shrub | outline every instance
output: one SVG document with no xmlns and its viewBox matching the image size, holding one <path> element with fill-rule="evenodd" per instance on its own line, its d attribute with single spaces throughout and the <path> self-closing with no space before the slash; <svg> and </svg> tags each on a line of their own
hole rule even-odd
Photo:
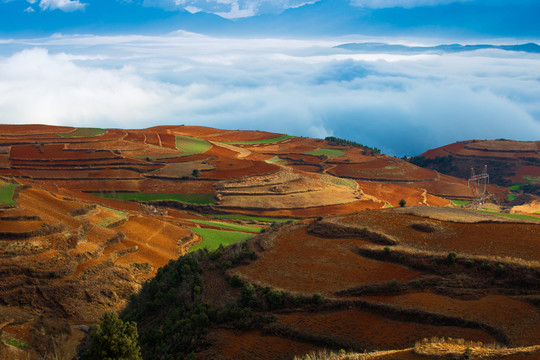
<svg viewBox="0 0 540 360">
<path fill-rule="evenodd" d="M 267 300 L 269 304 L 271 309 L 279 309 L 284 307 L 285 294 L 283 292 L 279 291 L 271 291 L 267 296 Z"/>
<path fill-rule="evenodd" d="M 101 325 L 97 325 L 91 335 L 91 346 L 86 358 L 90 360 L 99 360 L 103 359 L 118 360 L 142 360 L 138 343 L 138 339 L 137 326 L 135 322 L 123 322 L 114 311 L 106 311 L 103 316 Z"/>
<path fill-rule="evenodd" d="M 313 294 L 312 299 L 311 297 L 312 303 L 313 303 L 317 305 L 323 304 L 322 303 L 322 297 L 318 294 Z"/>
<path fill-rule="evenodd" d="M 390 286 L 393 288 L 397 288 L 399 285 L 398 280 L 396 279 L 392 279 L 390 282 Z"/>
<path fill-rule="evenodd" d="M 457 258 L 457 254 L 454 252 L 450 252 L 447 256 L 446 261 L 447 265 L 451 266 L 452 265 L 454 264 Z"/>
<path fill-rule="evenodd" d="M 406 201 L 403 197 L 399 202 L 399 206 L 402 207 L 404 207 L 406 205 Z"/>
<path fill-rule="evenodd" d="M 231 278 L 229 282 L 231 286 L 236 287 L 240 287 L 244 284 L 243 283 L 239 275 L 238 274 L 234 274 Z"/>
<path fill-rule="evenodd" d="M 502 277 L 505 273 L 505 268 L 503 264 L 498 264 L 495 270 L 495 276 L 500 277 Z"/>
<path fill-rule="evenodd" d="M 225 262 L 224 263 L 222 267 L 224 271 L 225 270 L 232 268 L 232 264 L 233 265 L 231 260 L 228 260 Z"/>
<path fill-rule="evenodd" d="M 241 305 L 245 307 L 251 307 L 255 305 L 256 303 L 256 290 L 253 284 L 249 283 L 246 283 L 242 289 L 241 294 Z"/>
<path fill-rule="evenodd" d="M 475 264 L 474 260 L 470 259 L 467 259 L 465 262 L 465 267 L 468 268 L 472 268 Z"/>
<path fill-rule="evenodd" d="M 385 254 L 389 255 L 391 254 L 391 250 L 390 247 L 385 247 L 384 250 Z"/>
</svg>

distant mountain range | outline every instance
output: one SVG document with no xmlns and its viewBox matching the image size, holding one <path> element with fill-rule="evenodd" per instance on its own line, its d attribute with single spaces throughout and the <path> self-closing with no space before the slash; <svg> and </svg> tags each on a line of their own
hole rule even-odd
<svg viewBox="0 0 540 360">
<path fill-rule="evenodd" d="M 45 35 L 58 32 L 69 33 L 165 33 L 177 30 L 183 30 L 213 35 L 257 36 L 268 35 L 296 35 L 311 36 L 356 34 L 438 36 L 445 35 L 457 36 L 462 35 L 530 37 L 540 36 L 540 23 L 536 17 L 540 12 L 540 3 L 490 4 L 486 2 L 457 2 L 445 5 L 404 8 L 367 9 L 351 5 L 347 0 L 325 0 L 284 11 L 280 14 L 261 15 L 233 20 L 225 19 L 217 15 L 200 12 L 194 14 L 184 10 L 171 11 L 145 6 L 139 1 L 88 0 L 84 11 L 64 12 L 59 10 L 27 12 L 29 3 L 25 1 L 0 1 L 0 36 L 24 36 Z"/>
<path fill-rule="evenodd" d="M 520 51 L 530 53 L 540 53 L 540 45 L 534 43 L 530 43 L 515 45 L 489 45 L 485 44 L 475 45 L 467 45 L 455 44 L 432 46 L 417 46 L 393 45 L 382 43 L 347 43 L 335 47 L 357 52 L 368 53 L 421 53 L 430 52 L 451 53 L 464 52 L 488 49 L 494 49 L 508 51 Z"/>
</svg>

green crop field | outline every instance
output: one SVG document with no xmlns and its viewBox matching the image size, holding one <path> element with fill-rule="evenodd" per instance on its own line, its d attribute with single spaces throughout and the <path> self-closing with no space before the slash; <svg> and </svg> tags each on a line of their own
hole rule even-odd
<svg viewBox="0 0 540 360">
<path fill-rule="evenodd" d="M 524 178 L 529 184 L 533 184 L 540 183 L 540 177 L 528 176 L 524 176 Z"/>
<path fill-rule="evenodd" d="M 282 160 L 279 156 L 275 156 L 270 159 L 265 160 L 266 163 L 276 165 L 286 165 L 287 163 L 287 161 L 283 159 Z"/>
<path fill-rule="evenodd" d="M 63 138 L 82 138 L 95 137 L 100 136 L 108 132 L 107 131 L 107 130 L 99 128 L 77 128 L 74 132 L 66 133 L 58 133 L 57 135 Z"/>
<path fill-rule="evenodd" d="M 189 252 L 195 251 L 204 248 L 206 248 L 211 251 L 217 249 L 221 244 L 225 246 L 230 244 L 239 242 L 247 240 L 255 236 L 254 234 L 221 230 L 210 229 L 196 228 L 191 228 L 192 231 L 203 238 L 202 242 L 190 248 Z"/>
<path fill-rule="evenodd" d="M 463 206 L 467 205 L 471 203 L 471 201 L 467 200 L 458 200 L 450 199 L 451 202 L 455 205 Z"/>
<path fill-rule="evenodd" d="M 519 191 L 519 188 L 523 185 L 525 185 L 525 183 L 518 183 L 512 186 L 508 187 L 508 190 L 513 191 Z"/>
<path fill-rule="evenodd" d="M 532 216 L 519 214 L 502 213 L 494 211 L 484 210 L 476 210 L 476 212 L 499 216 L 517 220 L 527 220 L 540 221 L 540 218 Z"/>
<path fill-rule="evenodd" d="M 356 182 L 356 181 L 349 179 L 341 178 L 333 176 L 326 174 L 321 174 L 321 180 L 327 184 L 340 186 L 347 187 L 353 190 L 356 190 L 358 186 Z"/>
<path fill-rule="evenodd" d="M 262 144 L 273 143 L 293 138 L 295 136 L 291 136 L 288 135 L 275 138 L 258 140 L 249 141 L 229 142 L 224 142 L 225 144 L 236 145 L 249 145 Z"/>
<path fill-rule="evenodd" d="M 104 227 L 106 227 L 112 224 L 125 219 L 130 215 L 126 212 L 102 206 L 100 206 L 101 208 L 112 212 L 112 216 L 102 219 L 100 223 L 97 225 Z"/>
<path fill-rule="evenodd" d="M 209 142 L 205 140 L 192 137 L 184 136 L 176 136 L 176 148 L 182 152 L 181 156 L 187 156 L 199 154 L 203 153 L 209 150 L 212 146 Z"/>
<path fill-rule="evenodd" d="M 303 153 L 309 155 L 315 155 L 317 156 L 321 155 L 325 155 L 331 157 L 340 157 L 345 155 L 347 154 L 343 151 L 338 149 L 333 149 L 321 148 L 316 150 Z"/>
<path fill-rule="evenodd" d="M 290 221 L 296 221 L 298 220 L 286 219 L 275 218 L 263 217 L 253 216 L 238 214 L 202 214 L 206 216 L 226 219 L 242 220 L 247 221 L 272 222 L 271 223 L 277 222 L 278 223 Z"/>
<path fill-rule="evenodd" d="M 16 202 L 11 198 L 13 198 L 14 192 L 16 186 L 17 185 L 8 183 L 6 184 L 0 185 L 0 204 L 7 205 L 16 205 Z"/>
<path fill-rule="evenodd" d="M 220 228 L 233 230 L 238 231 L 246 232 L 259 233 L 262 229 L 262 227 L 252 226 L 233 224 L 223 222 L 213 221 L 202 220 L 192 219 L 188 219 L 188 221 Z"/>
<path fill-rule="evenodd" d="M 216 201 L 212 193 L 197 193 L 177 194 L 155 193 L 120 192 L 93 192 L 90 194 L 100 197 L 124 201 L 134 200 L 143 201 L 150 201 L 169 200 L 187 203 L 203 205 L 215 203 Z"/>
</svg>

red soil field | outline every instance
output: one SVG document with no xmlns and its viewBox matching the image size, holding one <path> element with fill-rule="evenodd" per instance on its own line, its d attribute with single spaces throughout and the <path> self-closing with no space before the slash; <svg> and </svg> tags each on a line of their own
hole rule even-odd
<svg viewBox="0 0 540 360">
<path fill-rule="evenodd" d="M 276 165 L 270 164 L 260 161 L 255 161 L 232 158 L 211 160 L 207 163 L 216 166 L 216 170 L 202 172 L 202 179 L 230 179 L 258 175 L 270 174 L 278 171 L 282 168 Z"/>
<path fill-rule="evenodd" d="M 3 231 L 9 232 L 20 233 L 39 229 L 43 222 L 38 220 L 26 221 L 6 221 L 1 219 L 2 216 L 0 216 L 0 232 L 5 232 Z M 9 216 L 28 216 L 25 212 L 19 215 L 15 215 L 13 212 L 9 212 Z"/>
<path fill-rule="evenodd" d="M 68 201 L 62 200 L 54 196 L 50 193 L 36 188 L 30 188 L 20 192 L 17 202 L 30 214 L 40 216 L 44 222 L 51 224 L 55 224 L 62 221 L 68 225 L 76 228 L 78 225 L 78 220 L 75 219 L 68 215 L 72 210 L 79 208 L 85 204 L 78 201 Z"/>
<path fill-rule="evenodd" d="M 161 144 L 159 136 L 157 132 L 153 132 L 147 131 L 144 133 L 145 137 L 145 143 L 147 144 L 156 146 L 161 147 Z"/>
<path fill-rule="evenodd" d="M 95 191 L 128 191 L 158 193 L 215 193 L 212 181 L 192 180 L 179 181 L 160 179 L 144 178 L 140 179 L 125 180 L 111 179 L 110 181 L 104 180 L 93 180 L 89 179 L 79 180 L 54 180 L 55 184 L 62 188 L 68 188 L 73 190 L 94 192 Z"/>
<path fill-rule="evenodd" d="M 223 142 L 232 142 L 255 141 L 276 138 L 283 136 L 283 134 L 266 132 L 262 131 L 224 131 L 220 134 L 215 134 L 216 130 L 214 128 L 214 134 L 199 134 L 204 138 L 208 140 Z"/>
<path fill-rule="evenodd" d="M 383 203 L 365 200 L 360 200 L 355 202 L 341 205 L 335 205 L 312 208 L 300 209 L 263 210 L 252 210 L 244 209 L 240 210 L 230 209 L 225 209 L 230 213 L 236 213 L 253 215 L 258 216 L 262 216 L 282 218 L 312 218 L 320 216 L 343 214 L 370 209 L 379 209 L 384 206 Z"/>
<path fill-rule="evenodd" d="M 531 180 L 524 177 L 528 177 L 537 178 L 537 183 L 540 182 L 540 166 L 524 166 L 519 168 L 516 172 L 515 176 L 511 177 L 510 179 L 515 182 L 522 183 L 527 183 Z"/>
<path fill-rule="evenodd" d="M 85 169 L 81 170 L 75 169 L 57 169 L 53 170 L 31 169 L 25 169 L 20 172 L 29 177 L 36 179 L 52 179 L 50 180 L 59 179 L 87 179 L 91 178 L 104 179 L 136 179 L 141 177 L 141 174 L 137 172 L 125 169 L 113 169 L 91 170 Z"/>
<path fill-rule="evenodd" d="M 368 351 L 381 350 L 401 349 L 411 347 L 418 341 L 435 336 L 440 337 L 444 336 L 491 343 L 495 342 L 494 338 L 481 330 L 460 328 L 451 326 L 439 326 L 410 322 L 393 320 L 380 315 L 356 309 L 350 309 L 341 311 L 320 313 L 310 313 L 306 312 L 278 315 L 279 320 L 288 326 L 297 329 L 318 334 L 324 334 L 345 340 L 361 343 Z"/>
<path fill-rule="evenodd" d="M 403 186 L 419 189 L 425 189 L 429 193 L 440 197 L 457 198 L 472 198 L 472 193 L 467 184 L 467 181 L 462 179 L 456 178 L 442 174 L 438 174 L 439 178 L 438 180 L 407 183 L 400 184 Z M 505 191 L 504 190 L 490 185 L 488 191 L 494 193 Z"/>
<path fill-rule="evenodd" d="M 360 240 L 342 239 L 324 239 L 307 234 L 305 225 L 301 224 L 287 228 L 274 239 L 270 249 L 261 253 L 259 259 L 249 265 L 238 267 L 232 270 L 248 280 L 263 286 L 269 286 L 294 292 L 305 293 L 322 293 L 326 294 L 364 284 L 384 283 L 396 278 L 399 282 L 407 282 L 419 276 L 419 272 L 394 264 L 368 259 L 355 254 L 352 250 L 366 242 Z"/>
<path fill-rule="evenodd" d="M 507 296 L 491 295 L 475 300 L 460 300 L 430 293 L 415 293 L 405 295 L 366 297 L 366 299 L 381 303 L 393 304 L 405 309 L 418 309 L 471 320 L 492 326 L 503 331 L 510 338 L 510 346 L 514 347 L 523 346 L 531 346 L 540 343 L 540 310 L 536 307 L 523 301 L 513 299 Z M 445 336 L 453 336 L 449 334 Z"/>
<path fill-rule="evenodd" d="M 532 141 L 522 141 L 498 140 L 489 140 L 487 141 L 468 142 L 465 147 L 470 149 L 483 150 L 503 152 L 507 151 L 508 152 L 516 151 L 523 152 L 536 152 L 539 148 L 540 141 L 536 142 Z"/>
<path fill-rule="evenodd" d="M 122 139 L 125 141 L 126 141 L 145 144 L 144 143 L 145 135 L 140 131 L 142 130 L 129 130 L 125 132 L 127 132 L 127 135 Z"/>
<path fill-rule="evenodd" d="M 59 168 L 66 167 L 70 168 L 77 167 L 102 167 L 106 166 L 121 167 L 121 166 L 128 167 L 137 167 L 150 170 L 159 168 L 163 166 L 158 164 L 151 164 L 143 160 L 126 158 L 112 158 L 103 160 L 87 159 L 46 161 L 17 159 L 11 161 L 12 166 L 15 168 L 20 168 L 24 167 L 29 168 Z"/>
<path fill-rule="evenodd" d="M 322 172 L 322 168 L 318 166 L 312 165 L 287 165 L 288 167 L 298 171 L 301 171 L 315 173 L 320 173 Z"/>
<path fill-rule="evenodd" d="M 173 149 L 176 149 L 176 137 L 174 134 L 166 132 L 160 132 L 159 134 L 158 132 L 161 142 L 161 146 Z"/>
<path fill-rule="evenodd" d="M 437 179 L 437 175 L 435 171 L 421 168 L 401 160 L 390 158 L 378 157 L 371 161 L 357 164 L 339 164 L 328 172 L 336 176 L 370 180 L 407 181 L 418 181 L 433 180 Z"/>
<path fill-rule="evenodd" d="M 437 156 L 445 156 L 452 155 L 458 157 L 468 156 L 473 157 L 491 157 L 508 158 L 531 157 L 538 157 L 537 151 L 539 142 L 523 142 L 499 140 L 491 140 L 489 141 L 467 141 L 454 143 L 426 151 L 422 156 L 429 158 L 434 158 Z"/>
<path fill-rule="evenodd" d="M 197 353 L 197 358 L 202 360 L 206 359 L 219 360 L 291 360 L 296 356 L 300 356 L 321 349 L 313 345 L 299 342 L 275 336 L 265 335 L 257 331 L 243 331 L 220 329 L 210 334 L 209 338 L 213 346 L 209 349 L 203 352 Z"/>
<path fill-rule="evenodd" d="M 65 146 L 69 149 L 89 149 L 112 150 L 124 151 L 127 150 L 137 150 L 144 149 L 146 146 L 143 142 L 137 143 L 131 141 L 121 140 L 111 140 L 109 141 L 99 141 L 88 143 L 84 142 L 76 143 L 70 143 Z"/>
<path fill-rule="evenodd" d="M 100 159 L 122 159 L 122 158 L 107 150 L 88 151 L 84 150 L 65 150 L 65 144 L 55 144 L 53 145 L 36 146 L 28 145 L 15 145 L 11 147 L 10 158 L 15 159 L 46 160 L 65 160 L 70 159 L 77 160 Z"/>
<path fill-rule="evenodd" d="M 141 204 L 134 202 L 129 202 L 103 198 L 65 188 L 61 188 L 60 190 L 62 194 L 66 194 L 83 201 L 87 201 L 91 203 L 96 203 L 108 207 L 123 211 L 134 212 L 142 212 Z"/>
<path fill-rule="evenodd" d="M 176 259 L 180 254 L 180 240 L 189 236 L 191 230 L 174 225 L 161 220 L 146 216 L 131 216 L 129 221 L 115 228 L 115 230 L 123 232 L 128 238 L 122 242 L 129 247 L 137 246 L 139 251 L 130 253 L 118 259 L 119 264 L 128 264 L 140 262 L 150 262 L 154 267 L 153 275 L 157 269 L 168 263 L 170 259 Z"/>
<path fill-rule="evenodd" d="M 320 157 L 314 155 L 298 154 L 289 154 L 281 156 L 282 159 L 294 161 L 294 160 L 307 163 L 308 164 L 320 164 L 322 161 Z"/>
<path fill-rule="evenodd" d="M 392 211 L 375 212 L 367 211 L 357 214 L 349 215 L 339 219 L 338 222 L 358 226 L 366 226 L 370 228 L 395 237 L 401 244 L 423 250 L 438 251 L 445 253 L 452 251 L 456 252 L 458 256 L 466 254 L 518 258 L 526 260 L 537 261 L 540 257 L 540 238 L 538 234 L 540 230 L 540 225 L 534 224 L 523 224 L 518 227 L 511 223 L 481 223 L 469 224 L 428 219 L 405 214 L 399 214 Z M 410 226 L 415 223 L 427 223 L 432 224 L 441 231 L 427 233 L 416 230 Z"/>
<path fill-rule="evenodd" d="M 390 204 L 395 207 L 399 206 L 400 199 L 405 199 L 407 204 L 411 205 L 422 204 L 426 202 L 430 205 L 448 205 L 450 202 L 444 199 L 438 198 L 436 197 L 424 198 L 422 190 L 414 189 L 398 185 L 390 184 L 385 184 L 368 181 L 359 181 L 356 182 L 359 184 L 360 188 L 366 195 L 375 197 Z M 428 202 L 428 200 L 432 200 L 435 204 Z"/>
<path fill-rule="evenodd" d="M 420 155 L 428 158 L 433 159 L 437 156 L 441 156 L 442 157 L 450 155 L 450 154 L 455 155 L 459 154 L 464 148 L 465 144 L 464 142 L 458 142 L 450 144 L 449 144 L 439 148 L 431 149 Z"/>
<path fill-rule="evenodd" d="M 9 155 L 0 154 L 0 167 L 10 168 L 10 162 Z"/>
<path fill-rule="evenodd" d="M 19 135 L 23 136 L 32 135 L 47 134 L 68 133 L 75 130 L 75 128 L 69 127 L 54 126 L 44 125 L 39 125 L 0 125 L 0 134 L 5 135 Z"/>
</svg>

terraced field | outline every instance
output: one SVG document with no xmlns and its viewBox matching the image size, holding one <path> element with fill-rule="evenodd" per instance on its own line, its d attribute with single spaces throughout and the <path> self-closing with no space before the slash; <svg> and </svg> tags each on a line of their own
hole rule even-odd
<svg viewBox="0 0 540 360">
<path fill-rule="evenodd" d="M 438 195 L 467 201 L 471 195 L 465 181 L 382 155 L 369 155 L 354 147 L 330 145 L 327 141 L 254 131 L 230 131 L 194 126 L 167 126 L 135 130 L 0 125 L 0 324 L 8 320 L 8 314 L 22 314 L 4 329 L 29 345 L 30 358 L 41 359 L 56 346 L 81 337 L 75 325 L 93 324 L 106 309 L 121 309 L 142 284 L 172 260 L 201 248 L 215 249 L 222 245 L 238 243 L 235 249 L 250 256 L 231 265 L 217 264 L 212 272 L 216 288 L 203 295 L 212 301 L 212 294 L 227 295 L 216 301 L 222 303 L 239 296 L 241 291 L 228 283 L 233 275 L 256 285 L 257 291 L 283 291 L 296 297 L 283 310 L 258 313 L 249 330 L 217 326 L 208 335 L 217 345 L 199 349 L 201 358 L 243 359 L 257 353 L 261 359 L 284 359 L 322 348 L 389 349 L 410 347 L 429 334 L 517 345 L 537 344 L 536 314 L 537 293 L 538 225 L 534 223 L 521 224 L 492 214 L 428 212 L 417 210 L 452 204 Z M 484 320 L 499 303 L 513 315 L 530 319 L 513 325 L 503 314 Z M 447 265 L 448 253 L 456 253 L 455 265 Z M 490 191 L 506 195 L 508 190 L 494 187 Z M 40 329 L 65 329 L 48 334 Z M 519 151 L 529 154 L 530 144 Z M 227 342 L 242 339 L 241 346 Z M 402 198 L 408 206 L 399 209 Z M 391 329 L 404 330 L 392 335 Z"/>
</svg>

